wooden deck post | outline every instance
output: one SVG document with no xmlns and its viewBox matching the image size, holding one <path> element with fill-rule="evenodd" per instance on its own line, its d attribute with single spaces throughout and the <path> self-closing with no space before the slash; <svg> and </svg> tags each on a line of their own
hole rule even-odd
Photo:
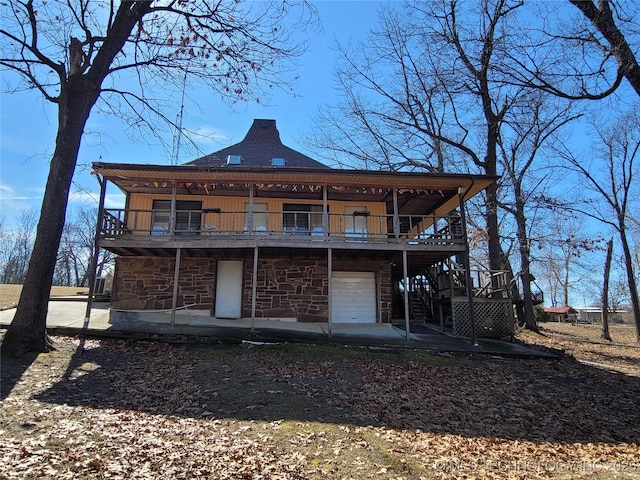
<svg viewBox="0 0 640 480">
<path fill-rule="evenodd" d="M 252 300 L 251 323 L 251 332 L 255 331 L 256 306 L 257 298 L 257 276 L 258 264 L 259 248 L 257 245 L 254 249 L 253 267 L 252 276 Z"/>
<path fill-rule="evenodd" d="M 175 235 L 176 221 L 177 216 L 176 213 L 176 203 L 177 189 L 177 185 L 174 181 L 172 185 L 172 190 L 170 208 L 169 231 L 169 235 Z"/>
<path fill-rule="evenodd" d="M 464 244 L 464 256 L 465 279 L 467 298 L 469 306 L 469 316 L 471 332 L 471 343 L 475 346 L 477 346 L 475 327 L 475 315 L 473 297 L 473 286 L 470 269 L 470 257 L 468 239 L 466 225 L 465 196 L 467 190 L 463 187 L 459 187 L 458 192 L 459 196 L 460 214 L 461 225 Z"/>
<path fill-rule="evenodd" d="M 89 291 L 84 322 L 85 327 L 88 326 L 92 307 L 96 276 L 98 256 L 99 254 L 99 242 L 98 240 L 101 230 L 104 211 L 104 204 L 106 193 L 106 182 L 108 181 L 96 173 L 96 177 L 100 185 L 100 192 L 99 203 L 94 240 L 93 256 L 91 260 L 89 282 Z"/>
<path fill-rule="evenodd" d="M 181 255 L 181 248 L 177 248 L 176 251 L 175 263 L 174 272 L 174 280 L 172 302 L 171 327 L 175 327 L 176 309 L 178 289 L 179 274 Z"/>
<path fill-rule="evenodd" d="M 393 230 L 394 236 L 398 241 L 400 234 L 400 225 L 399 214 L 398 203 L 397 190 L 395 187 L 393 190 Z"/>
<path fill-rule="evenodd" d="M 408 264 L 407 253 L 406 249 L 403 249 L 403 273 L 404 295 L 405 324 L 406 333 L 405 338 L 408 342 L 410 339 L 410 333 L 409 296 L 408 287 L 409 289 L 408 272 Z"/>
<path fill-rule="evenodd" d="M 322 222 L 323 236 L 325 237 L 329 236 L 329 227 L 328 204 L 328 195 L 327 186 L 323 184 L 323 203 Z"/>
<path fill-rule="evenodd" d="M 249 205 L 249 210 L 247 213 L 247 230 L 251 235 L 254 231 L 254 185 L 250 183 L 249 188 L 249 199 L 248 203 Z"/>
<path fill-rule="evenodd" d="M 328 247 L 327 251 L 328 251 L 327 257 L 328 263 L 327 273 L 328 277 L 328 336 L 331 337 L 332 335 L 332 249 Z"/>
</svg>

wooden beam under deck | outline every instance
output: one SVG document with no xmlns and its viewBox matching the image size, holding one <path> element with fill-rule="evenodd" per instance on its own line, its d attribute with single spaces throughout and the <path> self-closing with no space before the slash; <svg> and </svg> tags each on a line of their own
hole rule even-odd
<svg viewBox="0 0 640 480">
<path fill-rule="evenodd" d="M 140 255 L 147 256 L 154 256 L 154 253 L 151 251 L 145 248 L 142 248 L 138 247 L 134 249 L 134 251 L 139 252 Z"/>
<path fill-rule="evenodd" d="M 330 249 L 337 260 L 378 259 L 387 259 L 394 265 L 392 275 L 396 278 L 401 275 L 402 255 L 403 250 L 407 252 L 411 273 L 416 274 L 425 268 L 464 251 L 464 245 L 449 243 L 431 245 L 388 242 L 383 243 L 332 241 L 298 240 L 291 238 L 240 237 L 235 239 L 227 238 L 216 240 L 211 237 L 181 239 L 163 239 L 144 237 L 133 241 L 131 237 L 100 240 L 100 247 L 124 256 L 149 256 L 174 257 L 178 248 L 182 248 L 182 255 L 186 257 L 217 258 L 241 257 L 250 259 L 256 246 L 260 248 L 261 257 L 273 257 L 317 259 L 325 258 Z"/>
<path fill-rule="evenodd" d="M 343 250 L 382 251 L 439 252 L 453 254 L 464 252 L 464 244 L 459 242 L 437 241 L 412 241 L 408 243 L 402 240 L 397 241 L 392 239 L 377 241 L 373 239 L 366 241 L 335 239 L 330 237 L 299 240 L 295 237 L 282 237 L 230 235 L 215 237 L 208 236 L 183 238 L 179 237 L 169 237 L 163 238 L 131 235 L 115 238 L 99 240 L 100 247 L 117 253 L 124 252 L 129 255 L 139 255 L 149 251 L 154 256 L 158 251 L 167 250 L 174 252 L 176 248 L 196 250 L 253 248 L 257 247 L 301 249 L 317 249 L 324 250 L 331 248 Z"/>
</svg>

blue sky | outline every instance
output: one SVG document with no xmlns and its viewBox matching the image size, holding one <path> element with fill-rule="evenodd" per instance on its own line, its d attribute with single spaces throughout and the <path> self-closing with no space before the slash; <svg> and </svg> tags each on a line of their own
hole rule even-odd
<svg viewBox="0 0 640 480">
<path fill-rule="evenodd" d="M 195 91 L 192 96 L 207 110 L 187 107 L 184 112 L 183 127 L 206 134 L 198 140 L 198 145 L 206 154 L 242 140 L 254 118 L 275 118 L 283 143 L 295 149 L 305 152 L 297 140 L 312 128 L 312 119 L 320 105 L 332 103 L 336 94 L 332 87 L 336 55 L 336 39 L 342 43 L 361 38 L 376 22 L 376 13 L 380 1 L 315 1 L 322 24 L 322 29 L 309 30 L 306 35 L 309 45 L 307 52 L 298 61 L 300 78 L 294 86 L 295 96 L 276 91 L 268 106 L 256 104 L 237 104 L 232 108 L 217 100 L 218 95 L 202 90 Z M 0 217 L 8 228 L 12 226 L 21 211 L 40 208 L 56 132 L 56 111 L 53 104 L 45 101 L 34 91 L 2 94 L 0 105 Z M 169 151 L 153 138 L 150 145 L 129 137 L 124 126 L 120 121 L 110 121 L 102 115 L 93 115 L 89 120 L 80 153 L 69 205 L 69 210 L 82 206 L 96 206 L 98 186 L 88 167 L 94 161 L 133 163 L 170 163 Z M 115 189 L 109 189 L 106 202 L 109 207 L 121 206 L 122 198 Z M 191 160 L 193 156 L 183 149 L 179 159 L 181 163 Z M 164 139 L 171 146 L 171 138 Z"/>
<path fill-rule="evenodd" d="M 313 2 L 317 8 L 323 28 L 308 30 L 305 37 L 309 44 L 308 50 L 298 61 L 299 80 L 294 86 L 295 97 L 276 91 L 268 106 L 253 103 L 236 105 L 232 108 L 218 100 L 219 95 L 201 89 L 190 93 L 200 108 L 187 104 L 182 125 L 187 129 L 202 132 L 206 135 L 199 138 L 198 145 L 203 155 L 241 141 L 255 117 L 276 119 L 283 143 L 295 149 L 306 152 L 298 140 L 313 128 L 313 120 L 319 106 L 337 103 L 338 91 L 334 89 L 334 72 L 337 59 L 336 42 L 345 43 L 362 39 L 377 23 L 377 11 L 384 1 L 346 0 L 338 1 L 318 0 Z M 2 94 L 0 103 L 0 215 L 5 227 L 13 228 L 21 211 L 40 208 L 56 132 L 56 106 L 41 99 L 36 91 Z M 165 137 L 169 150 L 152 137 L 149 144 L 128 136 L 124 123 L 100 115 L 92 115 L 88 123 L 80 153 L 69 205 L 70 214 L 79 207 L 96 207 L 99 188 L 95 178 L 90 175 L 90 163 L 97 161 L 127 163 L 145 163 L 170 164 L 171 134 Z M 583 126 L 573 126 L 572 141 L 588 146 L 589 133 Z M 105 200 L 108 207 L 122 207 L 124 199 L 112 185 Z M 181 164 L 200 155 L 191 154 L 183 147 L 180 157 Z M 596 232 L 603 231 L 602 225 L 597 225 Z M 168 117 L 178 115 L 178 109 Z"/>
</svg>

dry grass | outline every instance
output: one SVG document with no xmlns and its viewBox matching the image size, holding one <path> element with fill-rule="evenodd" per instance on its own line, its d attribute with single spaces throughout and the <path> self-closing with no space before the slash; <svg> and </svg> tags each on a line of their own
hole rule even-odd
<svg viewBox="0 0 640 480">
<path fill-rule="evenodd" d="M 595 366 L 628 374 L 640 378 L 640 345 L 636 340 L 636 333 L 635 326 L 615 324 L 610 326 L 611 342 L 601 339 L 601 325 L 547 322 L 540 325 L 541 335 L 525 331 L 518 333 L 517 337 L 520 341 L 533 345 L 537 345 L 560 350 L 582 362 L 586 362 Z"/>
<path fill-rule="evenodd" d="M 606 344 L 610 344 L 605 340 L 601 339 L 601 325 L 599 324 L 546 322 L 541 324 L 541 327 L 548 332 L 552 332 L 559 335 L 563 335 L 572 340 L 581 341 L 601 342 Z M 613 344 L 631 345 L 640 346 L 637 342 L 635 326 L 630 324 L 611 324 L 609 329 Z"/>
<path fill-rule="evenodd" d="M 22 285 L 0 284 L 0 310 L 3 310 L 13 308 L 17 305 L 22 288 Z M 50 295 L 53 296 L 70 296 L 78 294 L 80 292 L 88 293 L 88 289 L 81 287 L 67 287 L 53 286 Z"/>
</svg>

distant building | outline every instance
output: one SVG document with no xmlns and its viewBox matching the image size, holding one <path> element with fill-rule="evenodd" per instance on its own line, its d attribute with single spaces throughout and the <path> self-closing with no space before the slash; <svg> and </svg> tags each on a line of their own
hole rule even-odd
<svg viewBox="0 0 640 480">
<path fill-rule="evenodd" d="M 586 323 L 600 323 L 602 316 L 602 307 L 576 307 L 578 314 L 578 321 Z M 613 311 L 609 310 L 609 322 L 614 323 L 624 323 L 626 317 L 629 312 L 626 310 L 617 310 Z"/>
<path fill-rule="evenodd" d="M 564 306 L 560 307 L 548 307 L 544 309 L 545 312 L 550 314 L 554 321 L 563 322 L 573 322 L 577 320 L 578 313 L 575 309 L 570 306 Z"/>
<path fill-rule="evenodd" d="M 564 322 L 597 323 L 601 323 L 602 307 L 579 307 L 563 306 L 561 307 L 548 307 L 543 310 L 552 316 L 553 321 Z M 614 323 L 624 323 L 626 317 L 629 312 L 624 310 L 609 311 L 609 322 Z"/>
</svg>

